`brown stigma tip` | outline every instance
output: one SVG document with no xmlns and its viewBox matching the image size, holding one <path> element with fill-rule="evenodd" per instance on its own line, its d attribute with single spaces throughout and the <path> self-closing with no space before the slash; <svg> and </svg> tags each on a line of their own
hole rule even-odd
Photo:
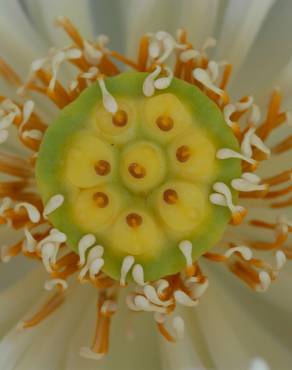
<svg viewBox="0 0 292 370">
<path fill-rule="evenodd" d="M 183 145 L 179 147 L 176 152 L 176 157 L 179 162 L 185 162 L 190 158 L 191 152 L 189 147 L 185 145 Z"/>
<path fill-rule="evenodd" d="M 142 224 L 143 220 L 141 216 L 135 213 L 131 213 L 127 215 L 126 220 L 127 223 L 130 227 L 135 228 L 139 227 Z"/>
<path fill-rule="evenodd" d="M 128 170 L 130 174 L 134 177 L 138 179 L 144 178 L 146 176 L 146 172 L 145 168 L 140 165 L 137 163 L 133 163 L 129 165 Z"/>
<path fill-rule="evenodd" d="M 178 200 L 178 195 L 176 191 L 172 189 L 168 189 L 164 191 L 163 196 L 164 201 L 168 204 L 173 205 L 171 204 L 176 204 Z"/>
<path fill-rule="evenodd" d="M 93 199 L 96 205 L 100 208 L 104 208 L 108 205 L 109 201 L 109 199 L 107 195 L 105 193 L 101 192 L 97 192 L 93 194 Z"/>
<path fill-rule="evenodd" d="M 112 120 L 113 124 L 118 127 L 123 127 L 127 124 L 128 120 L 128 116 L 126 112 L 123 110 L 119 110 L 113 115 Z"/>
<path fill-rule="evenodd" d="M 111 169 L 111 167 L 110 163 L 104 160 L 99 160 L 95 165 L 94 167 L 97 174 L 101 176 L 104 176 L 110 173 Z"/>
<path fill-rule="evenodd" d="M 159 116 L 156 120 L 156 125 L 163 131 L 169 131 L 173 128 L 174 124 L 173 119 L 170 117 L 166 115 L 161 115 L 163 116 Z"/>
</svg>

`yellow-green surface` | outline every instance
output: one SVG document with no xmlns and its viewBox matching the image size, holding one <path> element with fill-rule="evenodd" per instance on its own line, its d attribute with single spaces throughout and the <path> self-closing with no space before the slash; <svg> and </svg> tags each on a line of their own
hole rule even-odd
<svg viewBox="0 0 292 370">
<path fill-rule="evenodd" d="M 186 239 L 193 241 L 193 259 L 197 258 L 207 250 L 214 246 L 221 237 L 230 218 L 229 209 L 213 205 L 208 201 L 213 182 L 222 181 L 229 185 L 232 179 L 240 175 L 240 161 L 236 159 L 218 160 L 214 157 L 218 149 L 225 147 L 238 150 L 237 142 L 218 108 L 198 88 L 175 78 L 168 89 L 158 92 L 151 98 L 143 96 L 142 86 L 147 74 L 143 73 L 124 73 L 116 77 L 105 79 L 106 86 L 118 103 L 119 115 L 114 117 L 103 107 L 101 92 L 98 84 L 93 85 L 84 91 L 76 101 L 65 108 L 48 130 L 41 146 L 37 163 L 37 182 L 44 204 L 55 194 L 64 194 L 65 203 L 48 217 L 52 223 L 67 235 L 69 245 L 77 252 L 78 241 L 86 233 L 95 233 L 98 243 L 104 246 L 104 271 L 114 278 L 119 279 L 122 260 L 127 255 L 135 256 L 136 263 L 142 263 L 146 280 L 152 280 L 182 270 L 186 263 L 178 247 L 179 241 Z"/>
</svg>

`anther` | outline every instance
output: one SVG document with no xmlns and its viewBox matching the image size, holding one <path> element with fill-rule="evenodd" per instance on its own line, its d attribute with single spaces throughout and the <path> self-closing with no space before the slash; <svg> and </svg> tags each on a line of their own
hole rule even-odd
<svg viewBox="0 0 292 370">
<path fill-rule="evenodd" d="M 112 120 L 113 124 L 118 127 L 122 127 L 126 125 L 128 121 L 128 117 L 127 113 L 123 110 L 119 110 L 113 115 Z"/>
<path fill-rule="evenodd" d="M 179 162 L 185 162 L 189 159 L 191 154 L 190 152 L 190 148 L 188 146 L 184 145 L 183 145 L 179 147 L 176 152 L 176 157 Z"/>
<path fill-rule="evenodd" d="M 178 199 L 178 195 L 176 191 L 172 189 L 168 189 L 164 191 L 163 196 L 164 201 L 168 204 L 172 205 L 177 203 Z"/>
<path fill-rule="evenodd" d="M 94 168 L 97 174 L 101 176 L 104 176 L 110 173 L 111 169 L 111 167 L 110 163 L 104 160 L 100 160 L 95 164 Z"/>
<path fill-rule="evenodd" d="M 160 115 L 156 120 L 156 125 L 163 131 L 169 131 L 173 128 L 174 124 L 174 122 L 172 118 L 166 115 Z"/>
<path fill-rule="evenodd" d="M 135 213 L 131 213 L 127 215 L 126 220 L 127 223 L 130 227 L 135 228 L 141 225 L 143 221 L 142 217 L 139 215 Z"/>
<path fill-rule="evenodd" d="M 100 208 L 104 208 L 108 205 L 109 201 L 109 199 L 107 195 L 105 193 L 101 192 L 97 192 L 93 194 L 93 199 L 96 205 Z"/>
<path fill-rule="evenodd" d="M 138 179 L 144 178 L 146 174 L 146 169 L 137 163 L 133 163 L 129 165 L 128 170 L 130 174 L 134 177 Z"/>
</svg>

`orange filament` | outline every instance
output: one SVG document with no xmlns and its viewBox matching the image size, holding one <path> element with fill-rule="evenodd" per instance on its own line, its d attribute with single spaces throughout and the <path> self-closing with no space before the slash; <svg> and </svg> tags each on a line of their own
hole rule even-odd
<svg viewBox="0 0 292 370">
<path fill-rule="evenodd" d="M 243 281 L 249 286 L 253 289 L 256 290 L 257 287 L 260 282 L 259 277 L 256 271 L 248 265 L 248 263 L 241 261 L 237 261 L 229 265 L 229 267 L 230 271 Z"/>
<path fill-rule="evenodd" d="M 110 54 L 112 57 L 125 64 L 131 67 L 135 70 L 139 70 L 139 66 L 136 63 L 129 59 L 119 53 L 115 51 L 111 51 Z"/>
<path fill-rule="evenodd" d="M 54 267 L 54 269 L 58 271 L 65 267 L 72 265 L 76 265 L 77 264 L 79 260 L 79 256 L 74 252 L 71 252 L 67 254 L 59 259 L 56 263 Z"/>
<path fill-rule="evenodd" d="M 33 173 L 31 165 L 25 160 L 19 157 L 11 155 L 11 154 L 4 152 L 0 152 L 0 171 L 3 173 L 14 176 L 24 178 L 32 177 Z"/>
<path fill-rule="evenodd" d="M 273 242 L 259 242 L 261 241 L 251 242 L 249 243 L 250 247 L 251 247 L 258 250 L 266 250 L 264 251 L 271 250 L 281 248 L 287 240 L 288 238 L 288 233 L 281 232 L 280 231 L 276 237 L 276 240 Z"/>
<path fill-rule="evenodd" d="M 111 170 L 111 166 L 110 163 L 104 160 L 99 160 L 94 167 L 95 170 L 97 174 L 101 176 L 105 176 L 109 174 Z"/>
<path fill-rule="evenodd" d="M 35 326 L 44 320 L 58 308 L 59 308 L 64 301 L 65 297 L 64 298 L 64 293 L 60 291 L 58 291 L 58 292 L 54 294 L 52 298 L 49 299 L 33 317 L 29 319 L 22 322 L 22 328 L 26 329 L 27 328 L 33 327 Z"/>
<path fill-rule="evenodd" d="M 98 354 L 105 354 L 108 352 L 109 344 L 109 336 L 111 317 L 113 312 L 109 311 L 105 312 L 102 311 L 102 307 L 106 300 L 106 292 L 101 292 L 99 296 L 97 307 L 97 321 L 95 334 L 92 346 L 91 347 L 92 351 Z"/>
<path fill-rule="evenodd" d="M 230 224 L 236 226 L 240 225 L 243 221 L 248 212 L 247 209 L 243 209 L 240 211 L 232 213 L 232 215 L 231 219 Z"/>
<path fill-rule="evenodd" d="M 78 46 L 81 48 L 83 48 L 83 43 L 84 41 L 82 37 L 72 22 L 66 17 L 60 17 L 56 20 L 56 24 L 64 29 L 64 30 L 68 35 L 76 44 Z"/>
<path fill-rule="evenodd" d="M 259 127 L 257 131 L 257 135 L 263 140 L 267 139 L 267 138 L 277 123 L 277 120 L 280 107 L 282 98 L 281 94 L 278 90 L 274 90 L 272 94 L 268 109 L 267 117 L 265 122 Z"/>
<path fill-rule="evenodd" d="M 170 334 L 165 327 L 166 326 L 162 323 L 157 323 L 157 325 L 158 329 L 161 334 L 167 341 L 171 342 L 175 342 L 175 340 Z"/>
<path fill-rule="evenodd" d="M 271 204 L 271 208 L 283 208 L 288 207 L 292 205 L 292 197 L 291 197 L 286 200 L 281 202 L 276 202 Z"/>
<path fill-rule="evenodd" d="M 4 60 L 0 58 L 0 73 L 10 84 L 15 86 L 17 87 L 21 86 L 22 82 L 20 77 L 19 76 Z"/>
<path fill-rule="evenodd" d="M 272 191 L 268 192 L 266 196 L 264 197 L 268 199 L 276 198 L 280 196 L 282 196 L 290 193 L 291 191 L 292 193 L 292 185 L 291 185 L 287 187 L 276 191 Z"/>
<path fill-rule="evenodd" d="M 286 171 L 284 171 L 281 173 L 269 178 L 261 180 L 263 181 L 261 182 L 271 186 L 280 184 L 291 180 L 292 173 L 292 169 Z"/>
<path fill-rule="evenodd" d="M 149 37 L 145 35 L 140 39 L 140 43 L 138 55 L 138 70 L 142 72 L 146 71 L 148 58 L 149 42 Z"/>
<path fill-rule="evenodd" d="M 232 66 L 231 64 L 227 64 L 224 69 L 223 73 L 222 80 L 219 87 L 220 87 L 221 90 L 225 90 L 231 76 L 232 70 Z"/>
<path fill-rule="evenodd" d="M 208 252 L 203 254 L 203 257 L 214 262 L 225 262 L 227 259 L 227 257 L 223 255 L 218 254 L 216 253 Z"/>
<path fill-rule="evenodd" d="M 249 224 L 253 226 L 262 228 L 273 229 L 276 227 L 276 224 L 270 223 L 260 220 L 253 220 L 249 221 Z"/>
<path fill-rule="evenodd" d="M 272 153 L 275 154 L 280 154 L 285 152 L 291 149 L 292 149 L 292 135 L 289 136 L 289 137 L 285 139 L 281 142 L 272 148 Z"/>
</svg>

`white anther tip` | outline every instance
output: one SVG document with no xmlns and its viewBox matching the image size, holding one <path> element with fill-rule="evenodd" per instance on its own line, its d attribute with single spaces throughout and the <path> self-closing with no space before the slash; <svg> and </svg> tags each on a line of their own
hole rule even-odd
<svg viewBox="0 0 292 370">
<path fill-rule="evenodd" d="M 81 347 L 79 352 L 81 357 L 88 359 L 97 360 L 99 360 L 104 357 L 105 354 L 103 353 L 97 353 L 93 351 L 88 347 Z"/>
</svg>

